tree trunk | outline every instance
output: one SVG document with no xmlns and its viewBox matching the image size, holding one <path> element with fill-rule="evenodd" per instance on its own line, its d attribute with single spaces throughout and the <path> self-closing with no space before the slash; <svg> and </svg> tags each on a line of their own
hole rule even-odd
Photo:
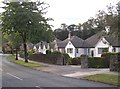
<svg viewBox="0 0 120 89">
<path fill-rule="evenodd" d="M 27 46 L 25 42 L 24 44 L 24 52 L 25 62 L 28 63 L 28 57 L 27 50 Z"/>
<path fill-rule="evenodd" d="M 18 60 L 18 48 L 16 46 L 16 60 Z"/>
<path fill-rule="evenodd" d="M 11 54 L 13 54 L 13 49 L 14 48 L 10 47 L 11 50 L 10 51 Z"/>
<path fill-rule="evenodd" d="M 28 63 L 28 56 L 27 51 L 26 38 L 26 34 L 25 31 L 22 35 L 23 43 L 24 49 L 24 53 L 25 63 Z"/>
</svg>

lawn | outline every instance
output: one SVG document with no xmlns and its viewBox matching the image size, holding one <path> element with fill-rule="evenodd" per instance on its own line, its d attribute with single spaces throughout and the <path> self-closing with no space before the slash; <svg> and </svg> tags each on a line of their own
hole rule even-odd
<svg viewBox="0 0 120 89">
<path fill-rule="evenodd" d="M 118 79 L 119 79 L 117 75 L 107 74 L 95 74 L 97 75 L 93 75 L 84 77 L 86 79 L 96 81 L 110 84 L 114 85 L 118 85 L 119 83 L 118 84 Z M 119 75 L 119 77 L 120 77 L 120 76 Z"/>
<path fill-rule="evenodd" d="M 25 63 L 24 60 L 15 60 L 15 56 L 14 55 L 10 55 L 9 58 L 11 62 L 21 65 L 28 67 L 39 67 L 44 66 L 42 64 L 31 62 Z"/>
</svg>

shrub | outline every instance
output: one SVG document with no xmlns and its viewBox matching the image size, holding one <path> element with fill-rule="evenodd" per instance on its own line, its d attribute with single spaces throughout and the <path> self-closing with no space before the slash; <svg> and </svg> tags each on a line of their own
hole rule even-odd
<svg viewBox="0 0 120 89">
<path fill-rule="evenodd" d="M 102 54 L 102 57 L 109 62 L 110 66 L 110 71 L 118 71 L 116 72 L 120 71 L 120 52 L 116 53 L 118 52 L 114 52 L 112 53 L 106 53 Z"/>
<path fill-rule="evenodd" d="M 63 55 L 66 62 L 68 63 L 70 60 L 69 61 L 70 57 L 67 53 L 62 53 L 62 55 Z"/>
<path fill-rule="evenodd" d="M 28 49 L 28 54 L 35 54 L 35 50 L 33 49 L 29 50 Z"/>
<path fill-rule="evenodd" d="M 50 50 L 46 50 L 46 54 L 51 54 L 51 51 Z"/>
<path fill-rule="evenodd" d="M 80 65 L 81 63 L 81 58 L 80 57 L 72 58 L 69 57 L 67 60 L 67 63 L 70 65 Z"/>
<path fill-rule="evenodd" d="M 55 51 L 50 54 L 53 56 L 60 57 L 61 55 L 62 54 L 58 51 Z"/>
<path fill-rule="evenodd" d="M 108 60 L 103 59 L 105 58 L 99 57 L 89 57 L 88 60 L 88 67 L 91 68 L 109 68 L 109 64 Z"/>
<path fill-rule="evenodd" d="M 69 58 L 67 61 L 68 66 L 69 65 L 72 64 L 72 59 L 74 58 Z"/>
<path fill-rule="evenodd" d="M 71 61 L 71 64 L 74 65 L 80 65 L 81 63 L 81 58 L 79 57 L 75 57 L 77 58 L 73 58 Z"/>
</svg>

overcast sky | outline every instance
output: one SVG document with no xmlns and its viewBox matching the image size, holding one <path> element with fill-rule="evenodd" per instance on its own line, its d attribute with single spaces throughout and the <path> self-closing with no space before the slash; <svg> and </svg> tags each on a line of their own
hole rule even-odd
<svg viewBox="0 0 120 89">
<path fill-rule="evenodd" d="M 82 23 L 86 21 L 91 17 L 95 17 L 95 16 L 99 9 L 100 10 L 105 10 L 107 5 L 111 4 L 110 3 L 114 5 L 120 0 L 41 0 L 44 1 L 50 5 L 51 6 L 47 9 L 48 13 L 47 12 L 46 17 L 49 17 L 54 19 L 54 21 L 48 22 L 55 27 L 52 28 L 54 29 L 59 28 L 61 24 L 62 23 L 66 23 L 67 25 L 74 24 Z M 0 6 L 1 8 L 1 3 L 0 2 Z M 4 1 L 2 0 L 0 0 L 0 1 Z M 1 12 L 1 9 L 0 10 Z"/>
<path fill-rule="evenodd" d="M 100 10 L 105 10 L 107 5 L 109 5 L 111 2 L 114 6 L 119 0 L 45 0 L 46 2 L 50 4 L 50 8 L 47 9 L 48 13 L 47 12 L 47 17 L 50 17 L 54 19 L 55 20 L 49 23 L 55 26 L 54 27 L 53 29 L 58 28 L 60 27 L 61 23 L 66 23 L 67 25 L 74 24 L 82 23 L 86 21 L 91 17 L 95 17 L 95 16 L 99 9 Z"/>
</svg>

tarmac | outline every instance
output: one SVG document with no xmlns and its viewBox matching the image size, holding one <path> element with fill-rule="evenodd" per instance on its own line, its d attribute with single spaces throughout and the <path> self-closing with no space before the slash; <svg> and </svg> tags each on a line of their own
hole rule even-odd
<svg viewBox="0 0 120 89">
<path fill-rule="evenodd" d="M 96 68 L 86 68 L 82 69 L 80 65 L 55 65 L 39 62 L 28 60 L 31 62 L 39 63 L 40 64 L 44 66 L 40 67 L 34 67 L 34 69 L 37 69 L 35 70 L 46 72 L 55 74 L 68 77 L 77 78 L 81 78 L 85 76 L 93 75 L 98 74 L 108 74 L 117 75 L 120 73 L 116 72 L 112 72 L 108 69 L 110 68 L 98 68 L 100 69 Z M 24 59 L 19 57 L 19 60 L 24 60 Z"/>
</svg>

